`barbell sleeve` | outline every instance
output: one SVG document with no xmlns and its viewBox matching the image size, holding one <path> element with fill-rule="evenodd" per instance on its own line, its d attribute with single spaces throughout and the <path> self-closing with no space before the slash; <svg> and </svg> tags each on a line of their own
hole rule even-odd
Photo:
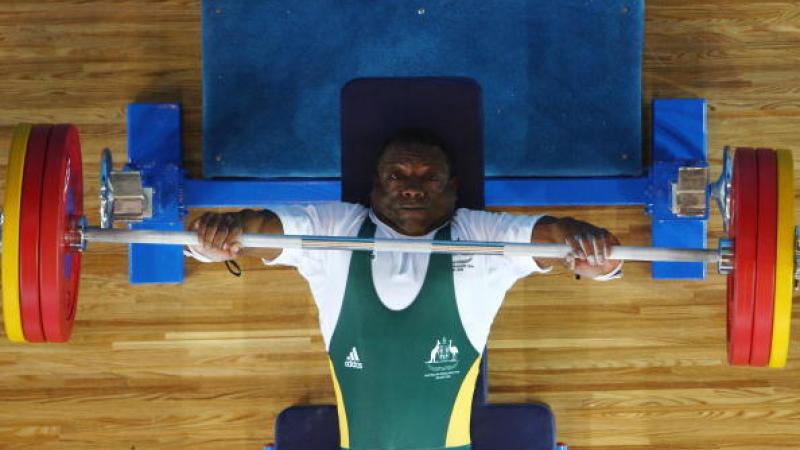
<svg viewBox="0 0 800 450">
<path fill-rule="evenodd" d="M 397 252 L 520 256 L 540 258 L 564 259 L 572 251 L 571 247 L 561 244 L 541 244 L 465 241 L 448 241 L 405 239 L 392 239 L 343 237 L 250 234 L 243 234 L 238 241 L 242 248 L 264 248 L 369 251 L 393 251 Z M 184 231 L 120 230 L 92 228 L 87 227 L 81 231 L 83 241 L 102 243 L 125 243 L 183 245 L 200 245 L 196 232 Z M 691 262 L 717 263 L 720 259 L 719 250 L 620 246 L 613 246 L 608 259 L 632 261 Z"/>
</svg>

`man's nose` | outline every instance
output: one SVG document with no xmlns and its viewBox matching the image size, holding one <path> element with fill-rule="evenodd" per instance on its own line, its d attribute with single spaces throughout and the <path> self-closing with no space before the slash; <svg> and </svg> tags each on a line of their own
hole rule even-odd
<svg viewBox="0 0 800 450">
<path fill-rule="evenodd" d="M 420 182 L 413 180 L 408 180 L 404 185 L 402 191 L 403 197 L 415 199 L 424 197 L 425 194 L 421 186 Z"/>
</svg>

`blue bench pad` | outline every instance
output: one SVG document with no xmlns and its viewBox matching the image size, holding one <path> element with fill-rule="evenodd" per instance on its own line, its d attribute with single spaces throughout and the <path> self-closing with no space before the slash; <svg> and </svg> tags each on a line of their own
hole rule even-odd
<svg viewBox="0 0 800 450">
<path fill-rule="evenodd" d="M 637 176 L 641 171 L 641 65 L 644 1 L 624 0 L 555 2 L 551 0 L 453 0 L 437 2 L 375 2 L 327 0 L 308 2 L 277 0 L 230 2 L 203 0 L 204 175 L 208 177 L 340 177 L 340 91 L 351 79 L 366 77 L 463 77 L 475 79 L 482 91 L 486 176 Z"/>
</svg>

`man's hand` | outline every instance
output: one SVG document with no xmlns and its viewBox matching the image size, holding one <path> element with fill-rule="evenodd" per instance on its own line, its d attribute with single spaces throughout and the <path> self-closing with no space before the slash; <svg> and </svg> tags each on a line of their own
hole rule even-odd
<svg viewBox="0 0 800 450">
<path fill-rule="evenodd" d="M 213 213 L 207 212 L 194 221 L 189 228 L 197 232 L 200 246 L 189 246 L 193 252 L 214 261 L 224 261 L 234 259 L 240 256 L 251 256 L 269 259 L 274 259 L 281 253 L 281 249 L 242 249 L 238 241 L 242 233 L 283 234 L 282 224 L 276 215 L 270 211 L 257 211 L 246 209 L 238 212 L 220 213 Z"/>
<path fill-rule="evenodd" d="M 534 228 L 532 242 L 545 243 L 566 244 L 572 248 L 572 252 L 564 261 L 558 261 L 578 275 L 594 278 L 608 274 L 617 269 L 621 261 L 608 259 L 612 246 L 619 245 L 619 240 L 607 230 L 570 217 L 560 218 L 546 216 L 541 218 Z M 539 265 L 555 265 L 553 260 L 536 260 Z"/>
<path fill-rule="evenodd" d="M 190 225 L 191 229 L 197 232 L 198 240 L 201 245 L 197 247 L 191 247 L 194 251 L 214 261 L 223 261 L 237 258 L 240 249 L 238 240 L 242 233 L 244 228 L 242 212 L 220 213 L 214 213 L 206 212 Z"/>
</svg>

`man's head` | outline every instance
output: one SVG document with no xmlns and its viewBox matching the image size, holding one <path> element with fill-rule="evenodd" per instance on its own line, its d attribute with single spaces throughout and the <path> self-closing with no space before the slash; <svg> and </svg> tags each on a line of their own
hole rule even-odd
<svg viewBox="0 0 800 450">
<path fill-rule="evenodd" d="M 385 143 L 378 158 L 371 196 L 371 205 L 377 216 L 397 231 L 407 235 L 424 235 L 452 218 L 457 197 L 458 181 L 453 171 L 453 163 L 448 150 L 440 139 L 431 131 L 420 129 L 406 129 L 397 133 Z"/>
</svg>

